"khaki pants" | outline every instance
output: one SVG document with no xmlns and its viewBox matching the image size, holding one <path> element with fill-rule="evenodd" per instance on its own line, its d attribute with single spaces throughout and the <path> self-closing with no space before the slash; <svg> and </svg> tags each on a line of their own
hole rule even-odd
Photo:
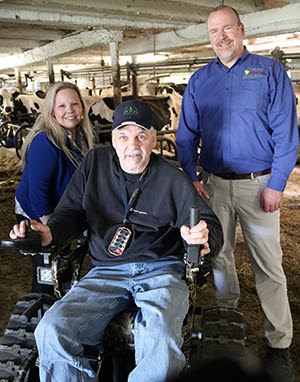
<svg viewBox="0 0 300 382">
<path fill-rule="evenodd" d="M 240 223 L 247 249 L 250 262 L 255 279 L 257 292 L 265 317 L 265 335 L 269 346 L 277 348 L 289 348 L 292 338 L 292 319 L 287 294 L 286 278 L 282 266 L 282 250 L 280 244 L 280 212 L 265 213 L 260 205 L 260 197 L 268 182 L 270 174 L 257 177 L 253 180 L 225 180 L 212 174 L 203 173 L 203 184 L 210 196 L 209 204 L 221 222 L 224 234 L 224 244 L 214 263 L 214 278 L 216 289 L 217 305 L 237 308 L 240 291 L 235 265 L 234 254 L 236 239 L 236 232 L 237 216 L 239 216 Z"/>
</svg>

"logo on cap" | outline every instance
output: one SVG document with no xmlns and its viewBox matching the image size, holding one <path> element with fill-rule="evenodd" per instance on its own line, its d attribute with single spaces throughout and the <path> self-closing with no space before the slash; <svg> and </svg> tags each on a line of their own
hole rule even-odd
<svg viewBox="0 0 300 382">
<path fill-rule="evenodd" d="M 136 115 L 138 114 L 138 110 L 136 106 L 127 106 L 124 111 L 124 115 Z"/>
</svg>

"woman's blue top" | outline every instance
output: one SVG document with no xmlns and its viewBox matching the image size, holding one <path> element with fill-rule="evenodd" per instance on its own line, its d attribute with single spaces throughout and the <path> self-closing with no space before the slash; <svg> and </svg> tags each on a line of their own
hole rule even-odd
<svg viewBox="0 0 300 382">
<path fill-rule="evenodd" d="M 53 144 L 48 138 L 45 132 L 41 132 L 34 137 L 28 150 L 26 156 L 26 164 L 21 181 L 16 190 L 16 198 L 24 212 L 32 219 L 39 221 L 42 216 L 51 214 L 54 210 L 73 174 L 76 168 L 64 152 Z M 68 148 L 72 149 L 71 145 L 68 138 L 67 143 Z"/>
</svg>

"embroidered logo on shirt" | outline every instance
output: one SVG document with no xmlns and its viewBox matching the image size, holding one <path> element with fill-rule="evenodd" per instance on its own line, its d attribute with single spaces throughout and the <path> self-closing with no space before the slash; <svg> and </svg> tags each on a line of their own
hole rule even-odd
<svg viewBox="0 0 300 382">
<path fill-rule="evenodd" d="M 148 215 L 148 213 L 146 212 L 137 210 L 133 208 L 130 208 L 130 211 L 133 212 L 137 213 L 141 215 Z"/>
<path fill-rule="evenodd" d="M 263 69 L 261 68 L 255 68 L 249 67 L 251 68 L 247 68 L 244 72 L 245 73 L 242 78 L 243 79 L 255 78 L 259 78 L 263 77 Z"/>
</svg>

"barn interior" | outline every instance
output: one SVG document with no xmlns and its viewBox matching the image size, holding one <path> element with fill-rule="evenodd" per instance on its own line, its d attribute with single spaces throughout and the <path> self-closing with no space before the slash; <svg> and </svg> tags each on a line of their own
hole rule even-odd
<svg viewBox="0 0 300 382">
<path fill-rule="evenodd" d="M 300 4 L 298 0 L 235 0 L 221 1 L 215 0 L 208 2 L 204 0 L 92 0 L 65 1 L 51 0 L 0 0 L 0 87 L 16 87 L 22 92 L 45 89 L 49 83 L 65 79 L 76 82 L 81 88 L 98 89 L 114 86 L 130 85 L 133 76 L 138 84 L 148 82 L 163 83 L 167 82 L 186 83 L 193 72 L 214 58 L 214 53 L 209 42 L 205 23 L 210 10 L 221 4 L 230 5 L 237 9 L 246 28 L 245 43 L 249 51 L 275 57 L 284 63 L 294 84 L 298 84 L 300 80 Z"/>
<path fill-rule="evenodd" d="M 299 100 L 300 96 L 300 0 L 95 0 L 0 0 L 0 89 L 11 89 L 30 94 L 38 90 L 47 90 L 49 84 L 63 80 L 74 82 L 82 89 L 88 89 L 98 96 L 108 89 L 114 97 L 115 102 L 119 102 L 122 90 L 139 93 L 144 84 L 186 84 L 192 74 L 199 68 L 215 58 L 207 33 L 206 20 L 209 13 L 214 7 L 224 4 L 236 8 L 245 26 L 245 44 L 249 51 L 278 59 L 285 66 Z M 300 382 L 300 354 L 299 263 L 298 256 L 300 252 L 300 175 L 299 161 L 289 181 L 281 214 L 281 233 L 284 256 L 283 260 L 288 282 L 289 297 L 294 321 L 295 331 L 291 352 L 296 374 L 295 382 Z M 263 319 L 244 242 L 241 234 L 238 230 L 236 253 L 238 272 L 242 290 L 240 309 L 245 315 L 246 342 L 250 353 L 260 355 L 264 342 L 262 329 Z M 1 308 L 0 327 L 0 339 L 3 334 L 14 305 L 30 287 L 31 264 L 27 258 L 0 248 L 0 304 Z M 0 147 L 0 186 L 1 216 L 0 229 L 1 239 L 7 239 L 8 233 L 14 221 L 14 192 L 22 176 L 14 150 Z M 211 279 L 207 286 L 201 292 L 201 304 L 209 306 L 214 299 Z M 298 127 L 300 118 L 300 110 L 298 102 Z"/>
<path fill-rule="evenodd" d="M 299 99 L 300 95 L 300 0 L 74 0 L 0 0 L 0 89 L 17 90 L 21 93 L 31 94 L 38 90 L 47 90 L 49 84 L 62 80 L 76 82 L 81 89 L 89 89 L 98 96 L 108 89 L 114 96 L 115 102 L 119 102 L 122 89 L 139 95 L 143 84 L 186 84 L 192 74 L 199 68 L 215 58 L 207 33 L 206 20 L 209 13 L 214 7 L 224 4 L 236 8 L 245 26 L 245 44 L 250 52 L 276 58 L 284 64 Z M 291 352 L 295 370 L 295 382 L 300 382 L 300 306 L 299 263 L 300 243 L 300 173 L 299 161 L 288 182 L 281 214 L 281 240 L 284 253 L 283 263 L 287 278 L 289 297 L 294 323 L 294 336 Z M 235 255 L 242 294 L 239 308 L 245 316 L 246 345 L 250 355 L 260 356 L 265 345 L 263 335 L 263 317 L 256 293 L 253 277 L 242 235 L 238 229 Z M 32 267 L 28 257 L 0 247 L 0 343 L 15 304 L 30 288 Z M 15 222 L 14 209 L 15 190 L 22 176 L 14 148 L 0 147 L 0 231 L 1 239 L 7 240 L 9 231 Z M 211 279 L 201 291 L 199 304 L 204 308 L 210 307 L 214 300 L 213 283 Z M 0 115 L 0 133 L 7 133 L 6 122 L 2 122 Z M 298 102 L 298 127 L 300 111 Z"/>
</svg>

